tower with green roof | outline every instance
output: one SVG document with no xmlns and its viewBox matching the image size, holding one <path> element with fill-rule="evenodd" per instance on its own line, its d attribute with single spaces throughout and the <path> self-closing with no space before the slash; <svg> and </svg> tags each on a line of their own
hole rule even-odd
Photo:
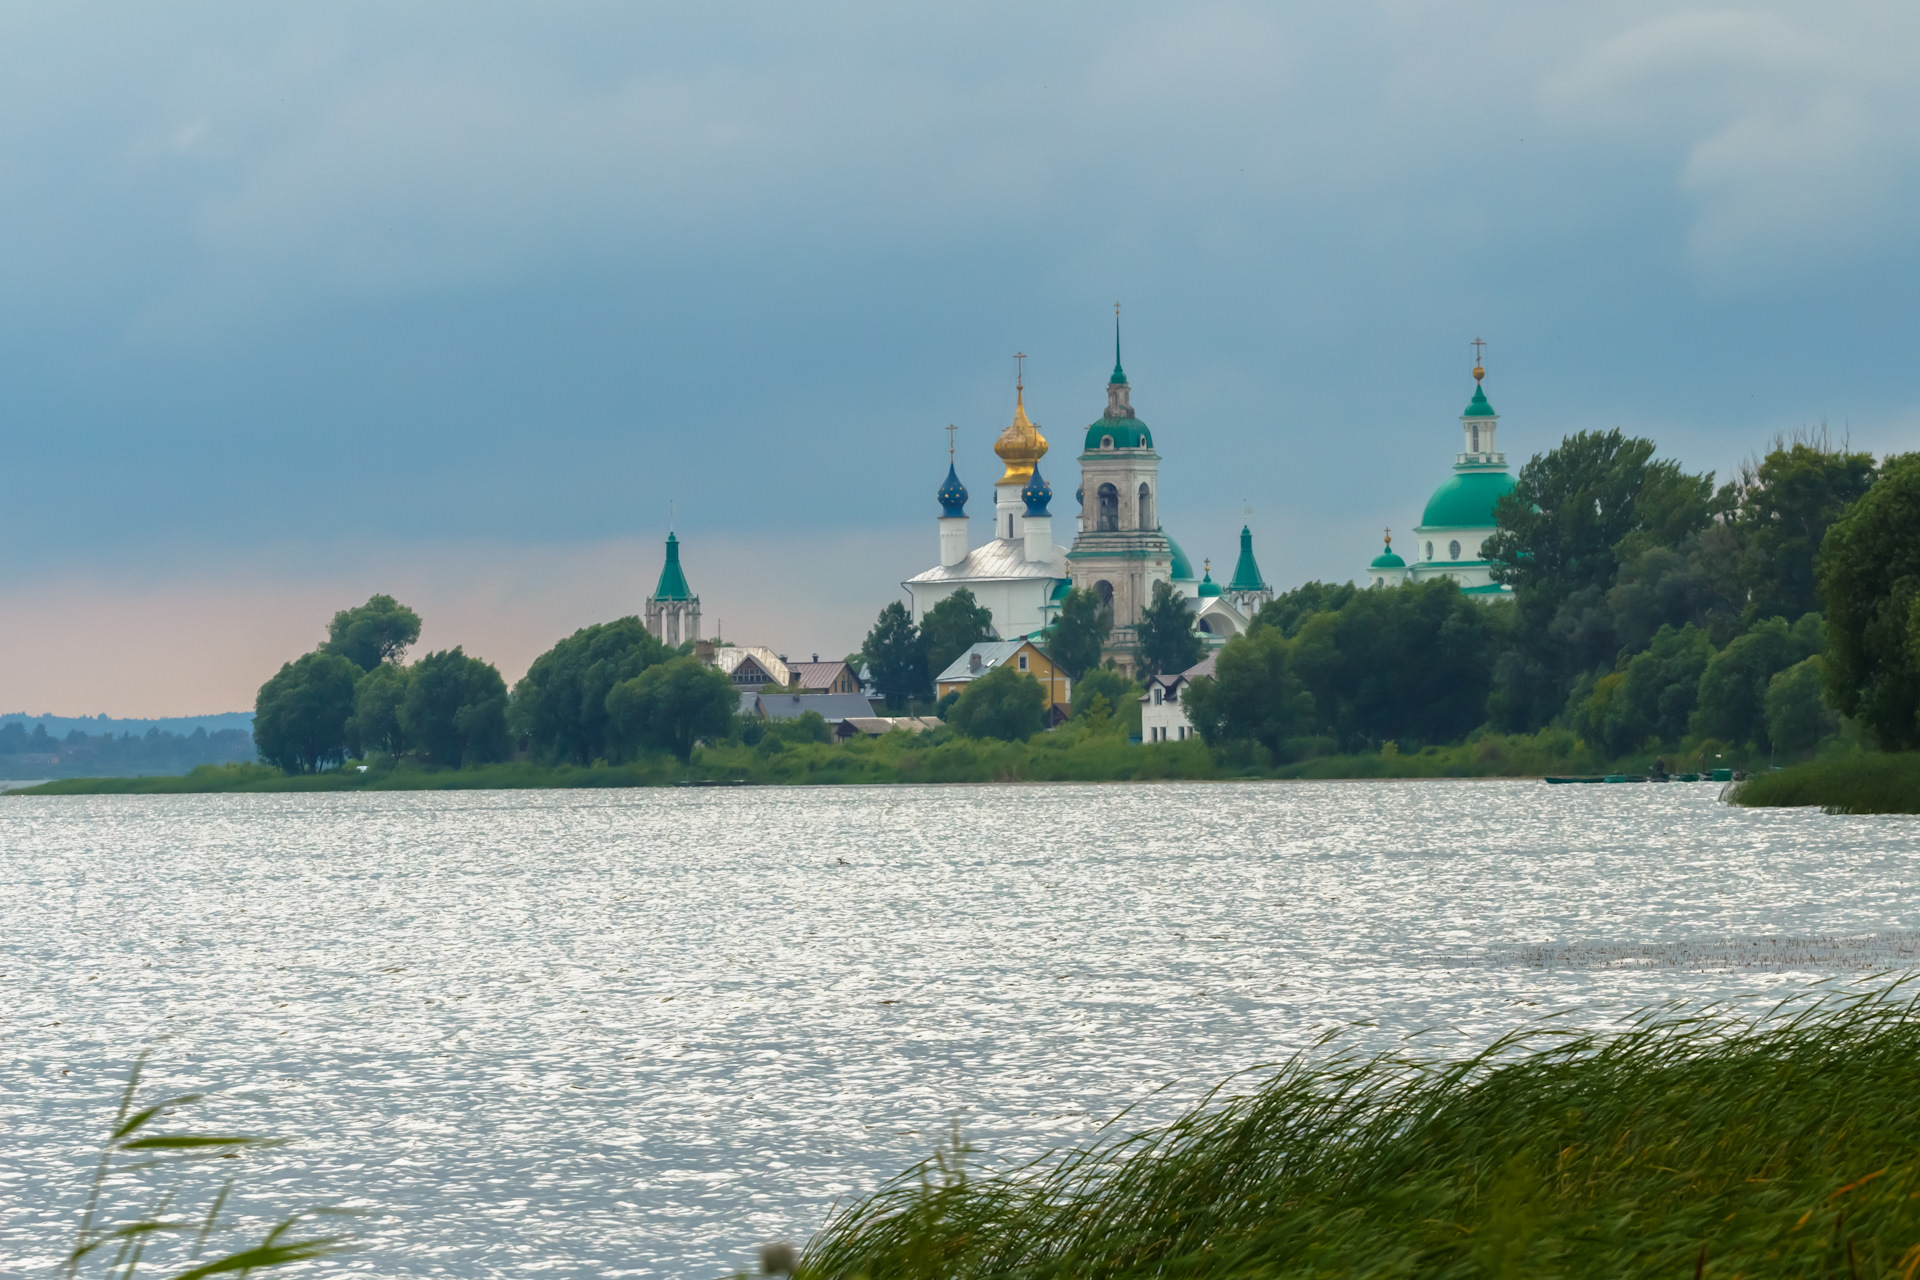
<svg viewBox="0 0 1920 1280">
<path fill-rule="evenodd" d="M 681 565 L 677 536 L 670 531 L 666 544 L 665 561 L 654 592 L 645 602 L 644 621 L 649 632 L 666 645 L 676 647 L 683 643 L 700 640 L 700 601 L 690 588 Z"/>
<path fill-rule="evenodd" d="M 1484 557 L 1483 544 L 1496 533 L 1494 511 L 1500 499 L 1515 487 L 1504 454 L 1497 449 L 1496 434 L 1499 420 L 1482 387 L 1485 369 L 1477 363 L 1472 371 L 1476 383 L 1472 397 L 1460 419 L 1464 438 L 1450 477 L 1433 492 L 1417 525 L 1412 557 L 1406 562 L 1405 579 L 1416 582 L 1445 577 L 1456 581 L 1466 595 L 1497 599 L 1511 592 L 1493 579 L 1490 562 Z M 1367 580 L 1384 579 L 1381 585 L 1390 585 L 1391 574 L 1378 574 L 1370 564 Z"/>
<path fill-rule="evenodd" d="M 1226 596 L 1250 619 L 1273 596 L 1273 592 L 1262 576 L 1254 556 L 1250 527 L 1244 524 L 1240 534 L 1239 554 L 1233 574 L 1225 589 Z"/>
</svg>

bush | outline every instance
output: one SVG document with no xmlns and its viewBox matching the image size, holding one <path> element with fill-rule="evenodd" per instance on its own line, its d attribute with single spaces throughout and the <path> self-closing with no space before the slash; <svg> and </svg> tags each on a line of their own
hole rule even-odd
<svg viewBox="0 0 1920 1280">
<path fill-rule="evenodd" d="M 1022 741 L 1043 730 L 1047 693 L 1035 679 L 1008 666 L 999 666 L 968 683 L 947 720 L 957 732 L 968 737 Z"/>
<path fill-rule="evenodd" d="M 332 653 L 315 651 L 287 664 L 263 685 L 256 696 L 254 738 L 260 756 L 289 773 L 312 773 L 343 759 L 346 751 L 346 725 L 354 709 L 355 684 L 362 670 L 350 660 Z"/>
<path fill-rule="evenodd" d="M 668 751 L 684 764 L 690 760 L 694 745 L 703 739 L 723 739 L 734 723 L 740 699 L 727 673 L 685 656 L 650 667 L 635 678 L 615 685 L 606 696 L 606 708 L 614 735 L 627 750 L 650 749 Z"/>
</svg>

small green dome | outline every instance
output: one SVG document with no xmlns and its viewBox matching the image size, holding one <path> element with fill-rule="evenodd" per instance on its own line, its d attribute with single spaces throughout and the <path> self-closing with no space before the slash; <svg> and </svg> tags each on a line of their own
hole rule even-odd
<svg viewBox="0 0 1920 1280">
<path fill-rule="evenodd" d="M 1050 600 L 1055 603 L 1063 602 L 1071 591 L 1071 581 L 1067 579 L 1061 579 L 1057 583 L 1050 596 Z"/>
<path fill-rule="evenodd" d="M 1150 430 L 1145 423 L 1135 417 L 1109 418 L 1103 416 L 1089 426 L 1085 440 L 1085 452 L 1102 451 L 1104 438 L 1112 437 L 1112 449 L 1153 448 Z"/>
<path fill-rule="evenodd" d="M 1481 386 L 1477 382 L 1475 391 L 1472 399 L 1464 412 L 1463 417 L 1493 417 L 1497 416 L 1487 399 Z"/>
<path fill-rule="evenodd" d="M 1422 517 L 1421 528 L 1486 528 L 1494 525 L 1494 509 L 1500 499 L 1514 488 L 1514 478 L 1506 471 L 1458 471 L 1436 490 L 1427 504 Z"/>
<path fill-rule="evenodd" d="M 1210 578 L 1210 569 L 1205 575 L 1198 588 L 1198 596 L 1203 598 L 1212 597 L 1217 597 L 1222 593 L 1222 588 Z"/>
<path fill-rule="evenodd" d="M 1405 561 L 1388 547 L 1381 555 L 1375 557 L 1370 563 L 1369 568 L 1377 570 L 1398 570 L 1406 568 Z"/>
<path fill-rule="evenodd" d="M 1166 535 L 1171 555 L 1171 578 L 1175 581 L 1190 581 L 1194 579 L 1190 559 L 1181 547 L 1170 535 Z"/>
</svg>

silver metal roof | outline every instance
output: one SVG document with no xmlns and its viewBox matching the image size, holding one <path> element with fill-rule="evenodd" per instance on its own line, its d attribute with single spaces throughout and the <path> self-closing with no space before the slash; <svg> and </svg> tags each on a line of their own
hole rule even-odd
<svg viewBox="0 0 1920 1280">
<path fill-rule="evenodd" d="M 960 655 L 936 677 L 936 683 L 962 683 L 982 675 L 1001 663 L 1011 659 L 1021 648 L 1033 643 L 1027 639 L 978 642 Z M 979 655 L 981 661 L 976 671 L 971 663 L 974 655 Z M 1033 645 L 1038 652 L 1039 645 Z"/>
<path fill-rule="evenodd" d="M 1066 567 L 1067 548 L 1055 544 L 1051 560 L 1037 562 L 1027 560 L 1024 551 L 1024 539 L 998 538 L 972 550 L 963 560 L 952 566 L 937 566 L 907 579 L 908 583 L 963 582 L 1015 578 L 1065 578 L 1069 576 Z"/>
</svg>

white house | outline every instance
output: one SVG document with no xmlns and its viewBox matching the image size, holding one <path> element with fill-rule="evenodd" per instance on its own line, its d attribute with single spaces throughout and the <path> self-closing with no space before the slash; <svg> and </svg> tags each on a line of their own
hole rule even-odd
<svg viewBox="0 0 1920 1280">
<path fill-rule="evenodd" d="M 1217 654 L 1209 653 L 1200 663 L 1180 673 L 1156 675 L 1148 680 L 1146 692 L 1142 696 L 1142 742 L 1179 741 L 1194 736 L 1196 732 L 1186 714 L 1181 702 L 1181 695 L 1195 677 L 1214 675 Z"/>
</svg>

